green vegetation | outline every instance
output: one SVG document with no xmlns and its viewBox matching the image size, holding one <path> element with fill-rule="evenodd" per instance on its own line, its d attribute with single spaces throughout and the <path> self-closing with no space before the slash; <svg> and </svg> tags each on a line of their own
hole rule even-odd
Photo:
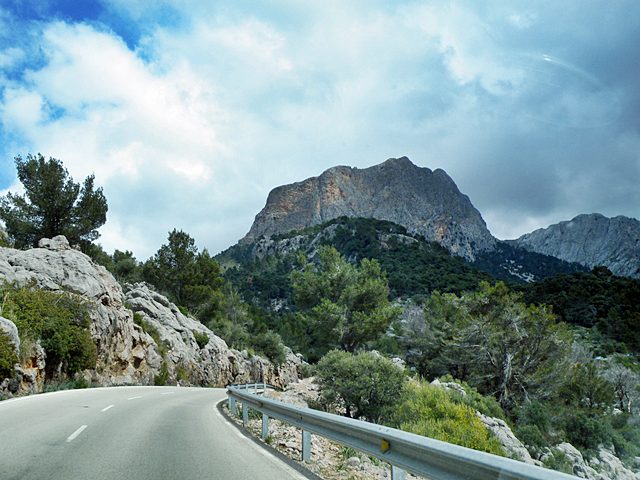
<svg viewBox="0 0 640 480">
<path fill-rule="evenodd" d="M 97 229 L 106 222 L 107 202 L 100 188 L 94 189 L 94 175 L 88 176 L 84 181 L 82 187 L 74 182 L 60 160 L 51 158 L 47 161 L 40 153 L 35 156 L 29 154 L 25 161 L 19 156 L 15 158 L 18 178 L 24 186 L 25 195 L 10 193 L 0 199 L 0 217 L 4 222 L 8 233 L 16 248 L 24 248 L 37 246 L 39 240 L 44 237 L 51 238 L 58 235 L 65 235 L 72 245 L 78 244 L 85 250 L 99 235 Z"/>
<path fill-rule="evenodd" d="M 492 278 L 460 258 L 451 256 L 444 248 L 434 242 L 427 242 L 422 237 L 409 234 L 405 228 L 391 222 L 373 219 L 340 217 L 320 225 L 301 230 L 273 236 L 272 240 L 285 240 L 300 234 L 308 238 L 303 244 L 303 250 L 307 249 L 314 238 L 320 234 L 319 241 L 321 245 L 332 246 L 353 264 L 365 259 L 375 259 L 387 274 L 391 297 L 424 296 L 435 290 L 443 292 L 460 292 L 477 288 L 478 282 Z M 227 280 L 237 287 L 245 299 L 256 299 L 262 306 L 268 306 L 271 299 L 291 300 L 293 295 L 289 274 L 297 265 L 296 253 L 269 255 L 260 260 L 252 257 L 252 244 L 234 246 L 218 256 L 220 262 L 229 266 L 224 275 Z"/>
<path fill-rule="evenodd" d="M 161 246 L 154 256 L 145 262 L 142 273 L 144 280 L 154 285 L 172 301 L 179 306 L 185 307 L 197 315 L 205 315 L 217 306 L 223 281 L 218 263 L 211 257 L 206 249 L 199 253 L 195 244 L 195 240 L 186 233 L 175 229 L 169 233 L 167 244 Z"/>
<path fill-rule="evenodd" d="M 206 333 L 202 332 L 194 331 L 193 334 L 196 341 L 200 349 L 204 348 L 208 343 L 209 341 L 209 337 Z"/>
<path fill-rule="evenodd" d="M 390 416 L 390 409 L 397 401 L 402 392 L 406 380 L 404 372 L 389 360 L 371 352 L 363 352 L 356 354 L 335 350 L 326 354 L 318 363 L 316 367 L 317 382 L 320 388 L 320 402 L 327 410 L 335 410 L 344 407 L 345 416 L 356 418 L 364 418 L 375 423 L 379 423 Z"/>
<path fill-rule="evenodd" d="M 88 306 L 76 296 L 68 293 L 56 293 L 33 288 L 18 288 L 6 285 L 1 288 L 4 300 L 3 315 L 17 325 L 22 343 L 21 351 L 39 340 L 47 356 L 47 378 L 52 379 L 60 366 L 62 374 L 70 375 L 84 369 L 94 367 L 97 356 L 97 350 L 88 329 L 90 322 Z"/>
<path fill-rule="evenodd" d="M 494 250 L 486 252 L 479 252 L 473 265 L 480 270 L 489 274 L 492 278 L 514 285 L 523 284 L 524 280 L 513 275 L 510 270 L 525 272 L 534 275 L 536 279 L 542 279 L 554 276 L 558 274 L 568 274 L 587 271 L 586 267 L 576 263 L 566 262 L 555 257 L 529 251 L 507 242 L 498 242 Z"/>
<path fill-rule="evenodd" d="M 0 379 L 13 377 L 14 371 L 14 365 L 19 361 L 15 351 L 14 346 L 9 335 L 2 330 L 0 330 Z"/>
<path fill-rule="evenodd" d="M 426 324 L 423 331 L 410 334 L 411 347 L 422 352 L 418 360 L 418 369 L 422 375 L 433 378 L 447 373 L 458 379 L 466 381 L 480 391 L 494 394 L 503 408 L 509 409 L 526 397 L 533 394 L 545 395 L 558 379 L 557 371 L 566 361 L 571 343 L 571 337 L 564 325 L 556 323 L 555 318 L 545 306 L 526 305 L 522 300 L 522 295 L 511 291 L 502 282 L 493 286 L 483 281 L 478 291 L 461 296 L 434 293 L 425 305 Z"/>
<path fill-rule="evenodd" d="M 376 339 L 386 331 L 392 321 L 399 315 L 400 311 L 389 303 L 387 281 L 377 261 L 365 259 L 357 267 L 349 263 L 332 247 L 319 247 L 317 258 L 317 264 L 307 263 L 302 271 L 293 271 L 292 276 L 295 302 L 306 322 L 310 339 L 310 353 L 319 356 L 333 348 L 340 348 L 351 353 L 368 342 Z"/>
<path fill-rule="evenodd" d="M 559 275 L 530 285 L 523 288 L 526 301 L 534 303 L 544 303 L 553 306 L 554 311 L 563 322 L 592 329 L 588 338 L 596 355 L 607 355 L 615 352 L 628 353 L 640 356 L 640 280 L 614 276 L 607 268 L 599 267 L 588 273 L 577 273 L 570 275 Z"/>
<path fill-rule="evenodd" d="M 154 386 L 165 386 L 169 379 L 169 374 L 168 367 L 166 362 L 167 361 L 163 359 L 159 373 L 154 377 Z"/>
<path fill-rule="evenodd" d="M 499 455 L 505 455 L 500 442 L 492 436 L 475 414 L 474 408 L 453 399 L 449 392 L 441 388 L 433 386 L 423 382 L 410 382 L 407 386 L 402 399 L 394 410 L 393 421 L 394 425 L 403 430 L 463 446 Z"/>
</svg>

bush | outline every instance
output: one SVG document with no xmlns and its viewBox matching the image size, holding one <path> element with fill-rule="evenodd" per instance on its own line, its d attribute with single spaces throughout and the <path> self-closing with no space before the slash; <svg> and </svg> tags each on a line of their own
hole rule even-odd
<svg viewBox="0 0 640 480">
<path fill-rule="evenodd" d="M 193 334 L 196 341 L 200 349 L 204 348 L 208 343 L 209 341 L 209 337 L 206 333 L 194 331 Z"/>
<path fill-rule="evenodd" d="M 133 320 L 135 324 L 144 328 L 143 325 L 143 319 L 142 315 L 138 312 L 133 312 Z"/>
<path fill-rule="evenodd" d="M 446 375 L 438 379 L 443 382 L 454 382 L 460 385 L 464 390 L 467 395 L 463 395 L 451 390 L 448 392 L 451 399 L 456 402 L 465 404 L 483 414 L 487 416 L 498 418 L 505 420 L 508 418 L 497 400 L 493 397 L 483 395 L 465 382 L 455 379 L 450 375 Z"/>
<path fill-rule="evenodd" d="M 519 440 L 528 447 L 532 447 L 536 449 L 542 448 L 548 445 L 548 441 L 545 435 L 538 426 L 529 424 L 525 425 L 517 426 L 514 433 Z"/>
<path fill-rule="evenodd" d="M 307 378 L 312 377 L 316 375 L 316 371 L 315 366 L 307 363 L 302 363 L 302 364 L 298 366 L 297 371 L 300 378 L 303 379 Z"/>
<path fill-rule="evenodd" d="M 0 380 L 7 378 L 13 377 L 14 373 L 14 365 L 18 360 L 12 341 L 8 334 L 1 330 L 0 331 Z"/>
<path fill-rule="evenodd" d="M 94 367 L 97 359 L 97 350 L 89 331 L 90 320 L 88 305 L 73 294 L 52 292 L 34 288 L 18 288 L 5 285 L 3 289 L 5 298 L 4 315 L 12 319 L 17 327 L 25 349 L 39 340 L 47 355 L 47 374 L 50 379 L 61 365 L 63 373 L 72 374 L 81 370 Z"/>
<path fill-rule="evenodd" d="M 78 378 L 69 380 L 52 382 L 48 382 L 45 386 L 43 392 L 50 392 L 64 390 L 79 389 L 83 389 L 91 387 L 84 378 L 80 377 Z"/>
<path fill-rule="evenodd" d="M 335 350 L 325 355 L 316 365 L 317 381 L 320 391 L 320 401 L 324 407 L 337 409 L 344 405 L 345 415 L 354 418 L 363 417 L 372 422 L 377 423 L 388 416 L 390 409 L 399 399 L 405 383 L 405 373 L 389 360 L 371 352 L 363 352 L 356 354 Z"/>
<path fill-rule="evenodd" d="M 395 426 L 406 431 L 467 447 L 499 455 L 505 455 L 500 442 L 494 437 L 490 433 L 477 417 L 473 408 L 467 405 L 457 403 L 446 390 L 421 382 L 412 382 L 407 386 L 401 402 L 394 410 L 392 419 Z"/>
<path fill-rule="evenodd" d="M 604 417 L 599 415 L 586 413 L 582 411 L 571 411 L 566 413 L 562 421 L 562 425 L 568 442 L 580 449 L 595 450 L 599 444 L 611 444 L 613 436 L 613 430 L 608 420 Z"/>
<path fill-rule="evenodd" d="M 273 332 L 270 331 L 256 335 L 253 344 L 254 348 L 265 355 L 276 365 L 282 364 L 286 359 L 286 355 L 283 343 L 279 335 Z"/>
<path fill-rule="evenodd" d="M 562 452 L 553 448 L 552 454 L 544 457 L 543 463 L 547 468 L 569 474 L 573 474 L 573 462 Z"/>
<path fill-rule="evenodd" d="M 154 385 L 157 386 L 163 386 L 167 384 L 169 377 L 169 373 L 166 361 L 163 360 L 159 373 L 154 377 Z"/>
</svg>

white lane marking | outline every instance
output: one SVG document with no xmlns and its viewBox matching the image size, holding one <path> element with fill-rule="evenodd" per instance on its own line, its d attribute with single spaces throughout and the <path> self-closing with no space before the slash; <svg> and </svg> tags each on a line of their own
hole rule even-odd
<svg viewBox="0 0 640 480">
<path fill-rule="evenodd" d="M 142 398 L 142 396 L 133 396 L 135 397 L 131 397 L 126 400 L 132 400 Z"/>
<path fill-rule="evenodd" d="M 168 395 L 176 393 L 174 392 L 165 392 L 161 393 L 161 395 Z"/>
<path fill-rule="evenodd" d="M 114 407 L 114 405 L 112 404 L 102 409 L 101 412 L 105 412 Z"/>
<path fill-rule="evenodd" d="M 67 437 L 66 441 L 67 443 L 72 441 L 82 433 L 87 427 L 87 425 L 82 425 L 74 432 L 68 437 Z"/>
</svg>

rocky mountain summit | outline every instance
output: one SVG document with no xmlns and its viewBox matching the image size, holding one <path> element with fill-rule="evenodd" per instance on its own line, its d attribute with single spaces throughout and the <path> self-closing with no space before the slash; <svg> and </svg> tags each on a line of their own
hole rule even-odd
<svg viewBox="0 0 640 480">
<path fill-rule="evenodd" d="M 621 216 L 611 218 L 596 213 L 579 215 L 571 220 L 558 223 L 522 236 L 512 243 L 527 250 L 553 256 L 569 262 L 576 262 L 591 268 L 602 265 L 608 267 L 615 275 L 640 278 L 640 221 L 635 219 Z"/>
<path fill-rule="evenodd" d="M 262 380 L 282 386 L 297 379 L 297 370 L 300 360 L 288 349 L 286 362 L 277 367 L 261 357 L 230 349 L 223 340 L 199 322 L 181 313 L 178 307 L 143 283 L 127 286 L 126 292 L 108 271 L 77 250 L 70 248 L 66 238 L 61 236 L 41 240 L 38 248 L 23 250 L 0 248 L 0 280 L 19 287 L 26 286 L 57 292 L 70 292 L 87 303 L 91 317 L 90 332 L 97 347 L 97 362 L 95 367 L 80 373 L 88 383 L 103 386 L 132 384 L 141 385 L 152 385 L 159 374 L 164 373 L 168 383 L 179 383 L 183 385 L 223 386 L 229 383 Z M 43 391 L 47 358 L 43 348 L 37 343 L 32 354 L 17 366 L 15 378 L 0 379 L 0 395 L 8 396 Z M 10 320 L 1 318 L 0 328 L 7 333 L 18 350 L 20 341 L 15 325 Z"/>
<path fill-rule="evenodd" d="M 341 166 L 330 168 L 317 177 L 313 177 L 300 182 L 278 187 L 270 192 L 265 207 L 258 214 L 249 232 L 240 242 L 247 243 L 258 239 L 320 224 L 342 216 L 371 218 L 390 221 L 406 227 L 409 233 L 423 235 L 427 240 L 436 241 L 452 253 L 473 262 L 477 252 L 493 249 L 496 241 L 487 228 L 479 212 L 471 203 L 468 197 L 460 192 L 451 178 L 441 169 L 432 170 L 416 166 L 406 157 L 389 159 L 381 164 L 364 169 Z"/>
</svg>

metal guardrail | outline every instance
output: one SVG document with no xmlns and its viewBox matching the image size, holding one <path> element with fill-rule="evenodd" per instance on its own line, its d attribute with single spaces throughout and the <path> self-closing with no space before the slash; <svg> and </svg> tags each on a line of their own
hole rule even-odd
<svg viewBox="0 0 640 480">
<path fill-rule="evenodd" d="M 293 405 L 249 393 L 249 389 L 258 390 L 254 383 L 249 386 L 229 386 L 227 390 L 230 411 L 237 416 L 237 402 L 242 402 L 243 424 L 247 426 L 249 408 L 262 413 L 262 439 L 268 438 L 268 418 L 275 418 L 302 429 L 302 461 L 310 461 L 311 434 L 319 435 L 377 458 L 392 465 L 392 479 L 403 479 L 405 471 L 434 480 L 455 480 L 462 479 L 487 480 L 576 480 L 576 477 L 533 465 L 406 432 L 396 429 Z"/>
</svg>

